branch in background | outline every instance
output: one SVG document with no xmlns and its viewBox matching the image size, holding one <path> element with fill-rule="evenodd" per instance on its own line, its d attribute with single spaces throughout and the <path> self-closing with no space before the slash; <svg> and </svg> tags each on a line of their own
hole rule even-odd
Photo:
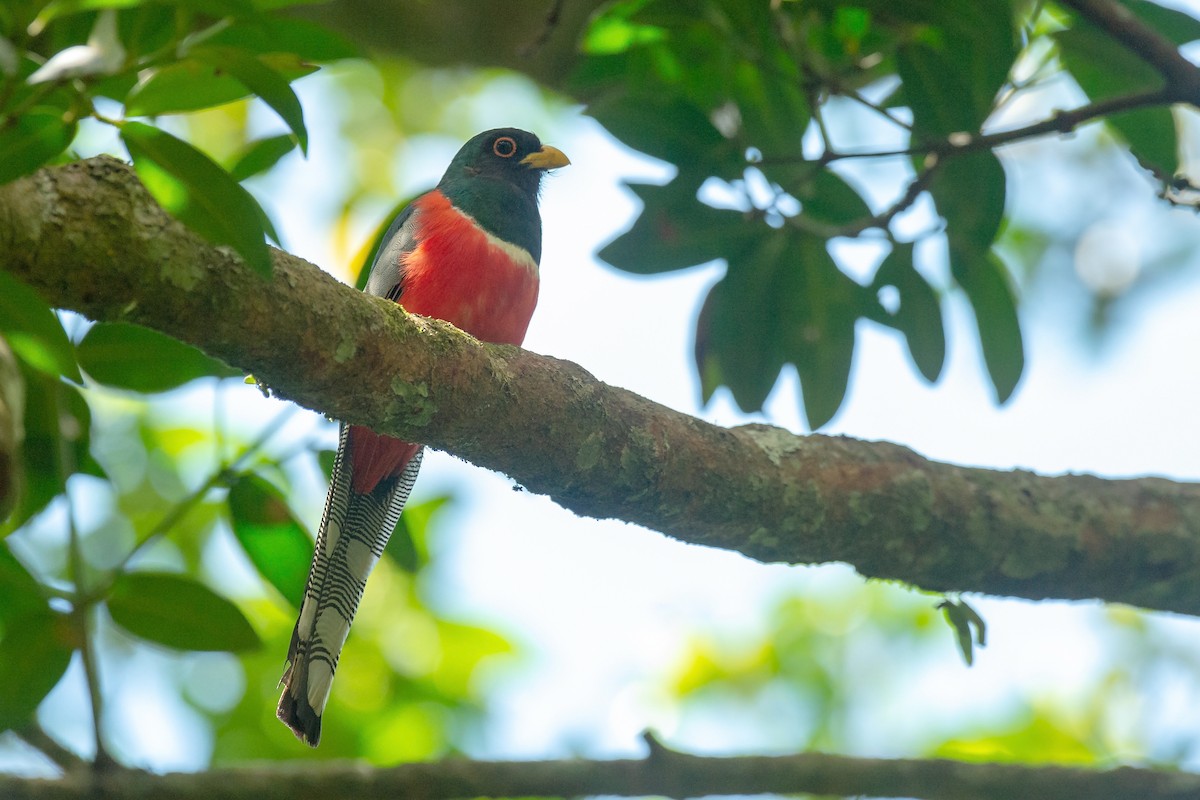
<svg viewBox="0 0 1200 800">
<path fill-rule="evenodd" d="M 28 745 L 38 751 L 65 772 L 92 770 L 92 763 L 83 759 L 70 750 L 60 744 L 48 734 L 35 720 L 31 719 L 27 725 L 15 731 L 16 735 Z M 0 792 L 0 796 L 6 796 Z"/>
<path fill-rule="evenodd" d="M 310 763 L 217 770 L 202 773 L 157 775 L 136 771 L 74 776 L 56 781 L 0 777 L 0 795 L 10 800 L 80 800 L 100 796 L 110 799 L 168 797 L 178 800 L 274 800 L 324 800 L 331 797 L 352 797 L 358 800 L 388 800 L 399 797 L 427 800 L 474 797 L 660 796 L 679 798 L 703 796 L 807 793 L 842 796 L 909 797 L 924 800 L 951 800 L 1032 797 L 1054 800 L 1141 800 L 1194 797 L 1200 792 L 1200 775 L 1125 767 L 1105 771 L 1049 766 L 965 763 L 946 760 L 865 759 L 819 754 L 772 757 L 696 757 L 657 747 L 647 759 L 602 761 L 485 762 L 457 760 L 368 769 L 356 764 Z"/>
<path fill-rule="evenodd" d="M 735 550 L 762 561 L 850 563 L 866 576 L 897 579 L 936 591 L 973 591 L 1030 598 L 1097 598 L 1186 613 L 1200 613 L 1200 486 L 1155 479 L 1119 480 L 968 469 L 930 461 L 901 446 L 839 437 L 799 436 L 763 424 L 723 429 L 598 381 L 574 364 L 504 346 L 484 345 L 445 323 L 413 317 L 387 301 L 358 293 L 300 259 L 275 251 L 275 275 L 267 281 L 246 268 L 236 257 L 195 237 L 156 206 L 127 166 L 109 157 L 44 170 L 0 189 L 0 265 L 35 287 L 52 303 L 98 319 L 137 322 L 180 338 L 259 377 L 281 398 L 408 440 L 420 441 L 508 475 L 581 515 L 627 520 L 693 543 Z"/>
<path fill-rule="evenodd" d="M 1173 43 L 1145 24 L 1128 8 L 1113 0 L 1061 0 L 1062 4 L 1073 9 L 1133 52 L 1163 76 L 1172 101 L 1200 106 L 1200 70 L 1183 56 Z"/>
</svg>

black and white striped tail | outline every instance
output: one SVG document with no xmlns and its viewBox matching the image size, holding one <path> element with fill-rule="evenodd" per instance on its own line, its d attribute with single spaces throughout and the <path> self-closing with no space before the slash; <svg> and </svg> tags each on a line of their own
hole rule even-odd
<svg viewBox="0 0 1200 800">
<path fill-rule="evenodd" d="M 287 668 L 282 678 L 283 691 L 276 714 L 301 740 L 314 747 L 319 743 L 321 721 L 340 654 L 369 575 L 393 531 L 417 477 L 423 451 L 418 450 L 401 475 L 384 480 L 368 495 L 352 492 L 349 462 L 349 425 L 341 423 L 339 446 L 298 621 L 290 643 Z"/>
</svg>

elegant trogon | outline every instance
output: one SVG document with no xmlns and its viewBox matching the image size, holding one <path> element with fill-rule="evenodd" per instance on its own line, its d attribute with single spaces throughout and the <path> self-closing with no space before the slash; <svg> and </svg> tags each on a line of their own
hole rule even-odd
<svg viewBox="0 0 1200 800">
<path fill-rule="evenodd" d="M 570 163 L 564 154 L 523 130 L 505 128 L 486 131 L 469 140 L 457 153 L 436 188 L 413 201 L 396 218 L 384 236 L 369 274 L 366 292 L 396 301 L 410 312 L 446 320 L 483 341 L 518 345 L 522 342 L 538 296 L 541 224 L 536 200 L 544 172 Z M 320 736 L 321 720 L 339 657 L 367 579 L 394 528 L 416 478 L 423 446 L 378 434 L 366 427 L 341 423 L 339 445 L 300 614 L 292 636 L 277 715 L 301 740 L 316 747 Z"/>
</svg>

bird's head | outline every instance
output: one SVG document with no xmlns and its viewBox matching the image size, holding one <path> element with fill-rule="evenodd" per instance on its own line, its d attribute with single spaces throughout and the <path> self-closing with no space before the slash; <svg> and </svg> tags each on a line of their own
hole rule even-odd
<svg viewBox="0 0 1200 800">
<path fill-rule="evenodd" d="M 480 133 L 465 143 L 453 159 L 442 180 L 442 184 L 491 178 L 514 184 L 531 195 L 536 196 L 543 174 L 548 170 L 566 166 L 571 162 L 559 149 L 543 144 L 535 134 L 515 128 L 497 128 Z"/>
</svg>

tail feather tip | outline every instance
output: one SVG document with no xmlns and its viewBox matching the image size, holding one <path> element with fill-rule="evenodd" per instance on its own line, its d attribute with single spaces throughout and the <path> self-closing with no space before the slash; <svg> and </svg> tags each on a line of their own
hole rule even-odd
<svg viewBox="0 0 1200 800">
<path fill-rule="evenodd" d="M 297 738 L 311 747 L 318 747 L 321 731 L 321 717 L 311 706 L 304 697 L 294 697 L 289 689 L 284 689 L 277 708 L 277 718 L 288 727 Z"/>
</svg>

